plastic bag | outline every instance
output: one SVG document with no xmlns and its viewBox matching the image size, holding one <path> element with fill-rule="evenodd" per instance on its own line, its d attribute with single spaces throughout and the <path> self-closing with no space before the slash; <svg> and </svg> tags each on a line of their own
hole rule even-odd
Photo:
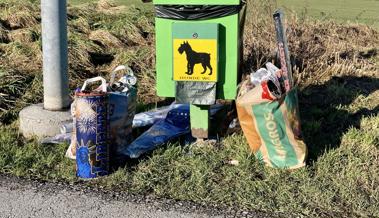
<svg viewBox="0 0 379 218">
<path fill-rule="evenodd" d="M 190 123 L 190 108 L 189 104 L 176 104 L 175 106 L 171 105 L 172 109 L 168 112 L 167 117 L 163 120 L 159 121 L 155 124 L 147 131 L 144 133 L 131 144 L 128 146 L 118 151 L 121 155 L 131 158 L 138 158 L 142 155 L 148 152 L 152 151 L 160 146 L 169 142 L 179 137 L 183 136 L 187 137 L 188 136 L 187 141 L 192 141 L 188 139 L 188 138 L 192 138 L 191 134 Z M 226 110 L 227 106 L 218 104 L 219 105 L 212 105 L 210 111 L 210 119 L 213 124 L 221 121 L 220 116 L 224 117 L 226 116 L 222 116 Z M 213 130 L 220 128 L 220 126 L 216 126 Z"/>
<path fill-rule="evenodd" d="M 257 158 L 268 166 L 276 168 L 295 169 L 305 166 L 305 161 L 307 153 L 307 148 L 301 136 L 298 106 L 297 90 L 293 89 L 289 92 L 279 99 L 275 98 L 269 90 L 267 86 L 267 82 L 263 82 L 262 84 L 244 93 L 240 93 L 237 99 L 237 110 L 240 124 L 251 149 Z M 240 90 L 245 90 L 242 86 Z"/>
<path fill-rule="evenodd" d="M 136 79 L 132 70 L 128 67 L 123 65 L 116 68 L 112 73 L 112 78 L 109 87 L 111 87 L 112 91 L 108 93 L 109 103 L 109 112 L 110 134 L 111 151 L 110 153 L 113 160 L 117 154 L 117 151 L 119 147 L 127 145 L 131 143 L 132 139 L 132 130 L 133 120 L 135 115 L 137 98 L 137 90 L 135 87 Z M 123 75 L 117 83 L 117 85 L 115 81 L 116 73 L 125 70 L 128 72 Z"/>
<path fill-rule="evenodd" d="M 135 86 L 137 80 L 134 75 L 133 71 L 128 67 L 123 65 L 116 68 L 112 73 L 111 83 L 107 87 L 108 92 L 107 95 L 108 99 L 107 106 L 109 113 L 110 145 L 110 151 L 111 159 L 115 161 L 117 154 L 117 148 L 128 145 L 132 140 L 132 127 L 136 109 L 137 90 Z M 76 131 L 74 127 L 72 134 L 71 143 L 66 153 L 66 157 L 72 159 L 76 159 Z M 75 100 L 71 106 L 71 112 L 73 115 L 73 122 L 75 127 L 77 121 L 74 115 L 75 115 L 77 102 Z M 115 81 L 116 73 L 123 70 L 128 71 L 117 82 Z"/>
<path fill-rule="evenodd" d="M 170 105 L 171 106 L 163 107 L 153 110 L 149 111 L 140 113 L 135 115 L 134 117 L 133 124 L 133 128 L 136 128 L 150 126 L 161 120 L 165 119 L 169 111 L 171 111 L 171 110 L 179 107 L 183 105 L 181 104 L 175 104 L 175 102 Z"/>
<path fill-rule="evenodd" d="M 146 153 L 155 149 L 159 146 L 168 142 L 171 140 L 186 134 L 190 133 L 190 126 L 189 105 L 182 105 L 170 111 L 167 116 L 164 120 L 159 121 L 148 130 L 144 133 L 131 144 L 125 148 L 122 148 L 117 152 L 127 157 L 134 158 L 139 158 L 142 154 Z"/>
</svg>

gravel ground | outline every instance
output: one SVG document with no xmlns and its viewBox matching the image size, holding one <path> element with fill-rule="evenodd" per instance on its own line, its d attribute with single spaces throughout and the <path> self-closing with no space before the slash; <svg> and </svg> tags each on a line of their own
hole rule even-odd
<svg viewBox="0 0 379 218">
<path fill-rule="evenodd" d="M 0 175 L 0 217 L 78 217 L 103 217 L 156 218 L 178 218 L 197 217 L 201 218 L 210 217 L 272 217 L 262 213 L 235 210 L 230 208 L 219 208 L 215 205 L 211 206 L 199 205 L 189 202 L 184 202 L 167 199 L 156 199 L 146 196 L 133 196 L 125 193 L 111 192 L 105 192 L 87 187 L 84 185 L 78 184 L 73 187 L 66 184 L 58 183 L 49 183 L 30 180 L 24 180 L 14 177 Z"/>
</svg>

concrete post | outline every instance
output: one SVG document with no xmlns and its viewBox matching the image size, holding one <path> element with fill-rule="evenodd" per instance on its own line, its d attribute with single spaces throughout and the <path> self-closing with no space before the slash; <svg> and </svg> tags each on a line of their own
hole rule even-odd
<svg viewBox="0 0 379 218">
<path fill-rule="evenodd" d="M 44 109 L 54 111 L 62 110 L 69 107 L 70 102 L 68 78 L 68 69 L 67 20 L 67 4 L 66 0 L 41 0 L 42 33 L 43 61 L 43 74 L 44 96 Z"/>
</svg>

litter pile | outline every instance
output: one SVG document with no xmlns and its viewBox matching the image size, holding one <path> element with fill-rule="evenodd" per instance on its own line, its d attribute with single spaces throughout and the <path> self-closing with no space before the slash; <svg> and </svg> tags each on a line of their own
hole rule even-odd
<svg viewBox="0 0 379 218">
<path fill-rule="evenodd" d="M 67 152 L 66 156 L 72 159 L 76 159 L 77 167 L 77 176 L 81 178 L 94 178 L 109 174 L 110 165 L 116 165 L 129 158 L 138 158 L 142 155 L 155 149 L 159 146 L 167 143 L 182 136 L 191 138 L 190 109 L 189 104 L 175 104 L 157 111 L 145 112 L 135 116 L 137 97 L 137 79 L 129 66 L 119 66 L 111 73 L 111 79 L 108 84 L 103 77 L 96 77 L 85 81 L 83 87 L 75 91 L 75 100 L 72 106 L 73 123 L 62 125 L 62 134 L 44 141 L 46 143 L 62 142 L 62 140 L 70 140 L 70 147 Z M 281 70 L 269 62 L 265 67 L 250 75 L 250 78 L 242 83 L 237 100 L 237 110 L 240 124 L 251 148 L 258 158 L 269 166 L 277 168 L 288 168 L 293 169 L 305 166 L 307 147 L 301 139 L 297 92 L 293 82 L 288 45 L 284 29 L 282 12 L 278 11 L 274 15 L 278 44 L 278 53 L 280 58 Z M 153 125 L 133 141 L 132 135 L 132 128 Z M 217 105 L 211 107 L 211 117 L 213 117 L 224 108 Z M 116 77 L 120 71 L 126 71 L 117 82 Z M 99 87 L 92 88 L 96 82 L 102 82 Z"/>
<path fill-rule="evenodd" d="M 251 74 L 250 78 L 242 83 L 236 103 L 240 124 L 251 148 L 257 158 L 269 166 L 277 168 L 287 168 L 294 169 L 304 166 L 307 152 L 307 148 L 301 137 L 297 91 L 293 84 L 292 74 L 287 41 L 282 20 L 283 13 L 279 11 L 274 14 L 278 43 L 278 53 L 280 58 L 281 70 L 271 63 L 267 63 L 265 68 L 261 68 L 256 73 Z"/>
<path fill-rule="evenodd" d="M 112 78 L 109 84 L 101 77 L 97 77 L 86 81 L 81 89 L 77 90 L 75 94 L 75 99 L 72 105 L 73 125 L 73 133 L 70 147 L 67 153 L 69 157 L 75 156 L 77 161 L 77 176 L 81 178 L 94 178 L 109 174 L 110 157 L 116 157 L 118 148 L 131 142 L 132 125 L 136 107 L 136 101 L 137 91 L 135 87 L 137 80 L 133 72 L 129 67 L 123 66 L 118 66 L 112 73 Z M 128 72 L 117 81 L 115 83 L 116 73 L 125 69 Z M 88 87 L 97 82 L 102 82 L 99 87 L 91 91 Z"/>
<path fill-rule="evenodd" d="M 54 137 L 43 139 L 41 142 L 46 144 L 68 142 L 70 145 L 66 153 L 66 157 L 76 160 L 77 166 L 77 177 L 86 179 L 95 178 L 109 174 L 110 166 L 116 166 L 121 163 L 130 158 L 135 159 L 161 146 L 184 135 L 188 143 L 194 141 L 190 133 L 190 106 L 187 104 L 171 104 L 170 106 L 151 111 L 145 112 L 135 115 L 137 102 L 136 98 L 137 94 L 136 83 L 137 85 L 137 79 L 129 66 L 119 66 L 112 73 L 111 79 L 108 84 L 103 77 L 96 77 L 85 81 L 83 87 L 75 91 L 75 99 L 71 107 L 71 111 L 73 118 L 73 122 L 63 124 L 61 128 L 61 134 Z M 211 117 L 216 117 L 219 113 L 224 111 L 225 105 L 215 105 L 211 107 Z M 132 130 L 143 127 L 151 127 L 134 140 Z M 122 75 L 116 83 L 116 77 L 118 73 L 126 70 L 126 74 Z M 95 84 L 100 82 L 101 86 L 96 87 Z M 91 90 L 91 86 L 95 88 Z"/>
</svg>

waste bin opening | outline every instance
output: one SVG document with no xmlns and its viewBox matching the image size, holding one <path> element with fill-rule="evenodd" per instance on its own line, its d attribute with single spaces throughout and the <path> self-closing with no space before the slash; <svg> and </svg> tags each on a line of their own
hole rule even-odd
<svg viewBox="0 0 379 218">
<path fill-rule="evenodd" d="M 161 18 L 181 20 L 197 20 L 217 18 L 233 15 L 239 13 L 246 3 L 243 1 L 238 5 L 156 5 L 155 8 L 156 13 L 156 17 Z"/>
</svg>

